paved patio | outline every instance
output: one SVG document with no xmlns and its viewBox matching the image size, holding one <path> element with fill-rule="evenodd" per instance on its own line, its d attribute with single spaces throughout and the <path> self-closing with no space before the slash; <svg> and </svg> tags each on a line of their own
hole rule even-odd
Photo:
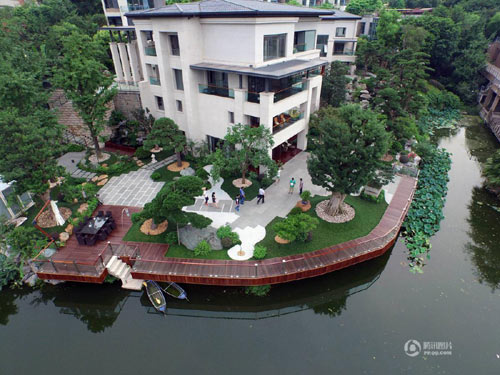
<svg viewBox="0 0 500 375">
<path fill-rule="evenodd" d="M 85 151 L 81 152 L 70 152 L 63 155 L 57 159 L 58 165 L 64 167 L 69 174 L 73 177 L 84 178 L 88 181 L 93 178 L 97 174 L 89 172 L 82 170 L 77 166 L 80 161 L 85 157 Z"/>
</svg>

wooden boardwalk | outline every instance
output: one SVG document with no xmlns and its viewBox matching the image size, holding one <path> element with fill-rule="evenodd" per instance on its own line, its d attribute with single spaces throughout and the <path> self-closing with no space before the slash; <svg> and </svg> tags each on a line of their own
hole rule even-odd
<svg viewBox="0 0 500 375">
<path fill-rule="evenodd" d="M 285 257 L 268 259 L 257 261 L 210 260 L 177 258 L 165 259 L 156 254 L 150 259 L 143 254 L 140 259 L 135 260 L 132 272 L 134 278 L 197 284 L 242 286 L 281 283 L 317 276 L 343 268 L 380 256 L 392 246 L 396 239 L 411 202 L 416 188 L 417 179 L 406 176 L 401 176 L 401 180 L 390 204 L 386 210 L 379 224 L 366 236 L 312 252 Z"/>
<path fill-rule="evenodd" d="M 105 241 L 97 241 L 95 245 L 91 246 L 79 245 L 74 233 L 67 242 L 65 246 L 59 249 L 51 258 L 51 262 L 34 261 L 38 266 L 38 270 L 37 275 L 42 279 L 50 279 L 72 281 L 94 282 L 101 283 L 107 275 L 105 265 L 113 254 L 126 259 L 134 255 L 129 252 L 136 247 L 149 259 L 156 259 L 164 256 L 169 246 L 165 244 L 141 243 L 123 241 L 123 238 L 132 225 L 131 218 L 121 213 L 127 208 L 130 214 L 141 211 L 140 207 L 118 206 L 112 206 L 105 205 L 98 207 L 97 211 L 111 211 L 117 225 Z M 109 240 L 111 248 L 107 248 Z M 98 213 L 95 211 L 93 217 Z"/>
</svg>

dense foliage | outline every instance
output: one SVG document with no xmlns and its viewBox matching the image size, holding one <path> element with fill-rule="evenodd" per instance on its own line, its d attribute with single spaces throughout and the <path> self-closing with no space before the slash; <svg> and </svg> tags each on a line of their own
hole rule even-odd
<svg viewBox="0 0 500 375">
<path fill-rule="evenodd" d="M 181 152 L 186 148 L 186 138 L 184 134 L 173 120 L 169 118 L 159 118 L 154 123 L 151 131 L 144 143 L 144 147 L 147 149 L 151 149 L 156 146 L 159 146 L 163 148 L 173 148 L 176 155 L 176 160 L 179 167 L 182 165 Z"/>
<path fill-rule="evenodd" d="M 350 0 L 346 8 L 347 12 L 359 15 L 371 14 L 378 10 L 383 8 L 383 2 L 380 0 Z"/>
<path fill-rule="evenodd" d="M 486 177 L 489 184 L 494 185 L 500 186 L 500 150 L 497 150 L 491 157 L 487 159 L 483 172 Z"/>
<path fill-rule="evenodd" d="M 428 153 L 423 155 L 422 168 L 419 175 L 418 185 L 410 208 L 404 223 L 406 244 L 409 251 L 409 256 L 410 264 L 413 272 L 422 272 L 421 268 L 425 263 L 424 257 L 430 258 L 429 252 L 431 247 L 430 238 L 440 229 L 440 222 L 444 217 L 442 211 L 445 201 L 445 197 L 447 192 L 448 172 L 451 166 L 451 160 L 448 153 L 441 149 L 428 149 Z"/>
<path fill-rule="evenodd" d="M 348 73 L 348 67 L 343 62 L 337 61 L 331 62 L 331 64 L 327 72 L 323 78 L 321 93 L 322 100 L 331 106 L 338 107 L 345 102 L 346 93 L 347 93 L 346 87 L 350 79 L 346 76 Z"/>
<path fill-rule="evenodd" d="M 295 215 L 288 215 L 285 219 L 274 224 L 273 229 L 277 234 L 281 238 L 288 241 L 292 242 L 296 241 L 305 242 L 308 238 L 310 233 L 318 226 L 319 220 L 307 214 L 302 213 Z"/>
<path fill-rule="evenodd" d="M 194 249 L 194 252 L 195 256 L 204 256 L 208 255 L 211 251 L 212 250 L 209 244 L 206 240 L 203 240 L 199 242 Z"/>
</svg>

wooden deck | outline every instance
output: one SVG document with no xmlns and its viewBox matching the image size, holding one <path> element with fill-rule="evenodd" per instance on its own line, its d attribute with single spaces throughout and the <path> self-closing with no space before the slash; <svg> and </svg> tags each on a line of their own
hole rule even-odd
<svg viewBox="0 0 500 375">
<path fill-rule="evenodd" d="M 285 257 L 268 259 L 257 261 L 210 260 L 177 258 L 161 259 L 156 254 L 155 259 L 149 259 L 143 254 L 141 258 L 135 260 L 132 272 L 132 277 L 140 279 L 148 279 L 167 282 L 171 281 L 183 283 L 236 286 L 261 285 L 287 282 L 320 275 L 353 265 L 382 255 L 392 246 L 396 239 L 413 197 L 416 187 L 417 179 L 402 175 L 400 183 L 392 200 L 385 212 L 379 224 L 366 236 L 313 252 Z"/>
<path fill-rule="evenodd" d="M 139 251 L 149 259 L 155 259 L 162 258 L 168 249 L 168 245 L 164 244 L 144 243 L 139 243 L 123 241 L 123 238 L 132 225 L 131 218 L 122 213 L 124 209 L 128 209 L 131 214 L 141 211 L 141 208 L 124 206 L 110 206 L 104 205 L 99 207 L 96 211 L 111 211 L 117 225 L 116 229 L 113 230 L 105 241 L 98 241 L 94 246 L 85 246 L 78 244 L 75 234 L 70 237 L 65 246 L 59 249 L 51 258 L 51 262 L 40 262 L 38 267 L 39 271 L 37 274 L 39 278 L 44 279 L 73 281 L 92 282 L 102 283 L 107 274 L 107 272 L 104 266 L 107 261 L 112 255 L 116 255 L 122 258 L 126 262 L 133 254 L 129 253 L 131 248 L 139 247 Z M 108 249 L 108 240 L 110 243 L 111 249 Z"/>
</svg>

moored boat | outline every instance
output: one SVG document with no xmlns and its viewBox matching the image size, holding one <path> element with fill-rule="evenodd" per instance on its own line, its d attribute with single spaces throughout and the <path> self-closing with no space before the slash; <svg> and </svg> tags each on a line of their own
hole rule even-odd
<svg viewBox="0 0 500 375">
<path fill-rule="evenodd" d="M 165 313 L 166 309 L 166 300 L 162 290 L 160 286 L 156 282 L 151 280 L 147 280 L 147 281 L 143 283 L 146 289 L 147 294 L 150 301 L 156 310 Z"/>
<path fill-rule="evenodd" d="M 163 288 L 164 292 L 173 297 L 179 299 L 184 299 L 188 301 L 187 294 L 184 289 L 174 282 L 170 282 L 168 286 L 164 289 Z"/>
</svg>

